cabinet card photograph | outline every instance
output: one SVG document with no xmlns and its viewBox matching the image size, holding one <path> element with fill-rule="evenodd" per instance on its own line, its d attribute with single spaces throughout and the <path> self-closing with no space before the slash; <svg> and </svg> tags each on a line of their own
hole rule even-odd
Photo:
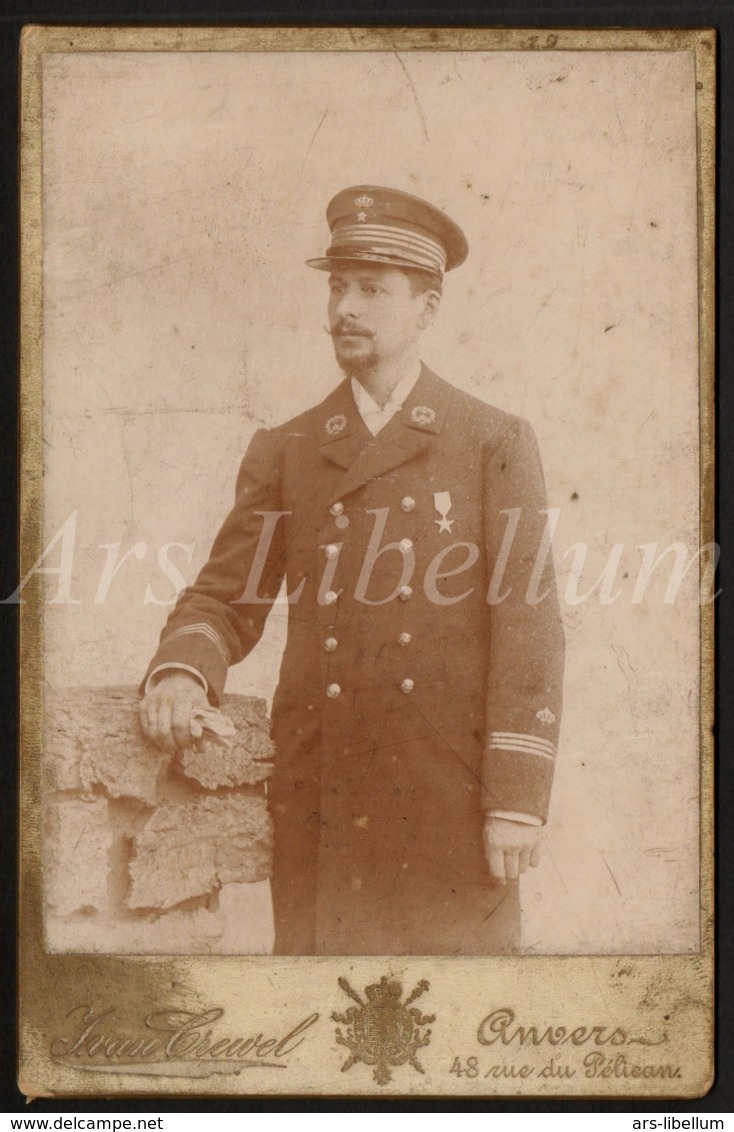
<svg viewBox="0 0 734 1132">
<path fill-rule="evenodd" d="M 30 1096 L 299 1094 L 701 1096 L 712 1084 L 712 631 L 717 549 L 713 541 L 713 220 L 714 32 L 29 28 L 24 33 L 22 97 L 22 558 L 17 591 L 22 627 L 21 1089 Z"/>
</svg>

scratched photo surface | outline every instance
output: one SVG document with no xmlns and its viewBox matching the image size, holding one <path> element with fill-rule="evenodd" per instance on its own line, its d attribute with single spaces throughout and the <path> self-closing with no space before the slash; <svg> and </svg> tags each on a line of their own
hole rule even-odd
<svg viewBox="0 0 734 1132">
<path fill-rule="evenodd" d="M 447 273 L 438 315 L 421 340 L 423 363 L 459 391 L 528 421 L 537 438 L 545 476 L 566 655 L 563 711 L 542 860 L 519 880 L 523 954 L 691 954 L 699 951 L 699 593 L 699 462 L 695 72 L 691 52 L 644 51 L 61 53 L 43 57 L 43 382 L 46 708 L 44 864 L 46 948 L 53 952 L 268 954 L 273 947 L 269 820 L 262 789 L 273 755 L 267 728 L 285 642 L 289 604 L 283 588 L 249 657 L 229 670 L 223 707 L 238 729 L 235 747 L 216 746 L 167 759 L 148 748 L 136 728 L 135 697 L 179 588 L 194 580 L 233 501 L 238 466 L 256 430 L 274 428 L 324 401 L 342 379 L 327 332 L 328 276 L 305 265 L 328 248 L 327 202 L 349 185 L 389 186 L 431 201 L 461 226 L 469 245 L 466 262 Z M 453 541 L 463 539 L 458 488 L 436 481 L 421 521 L 434 531 L 454 492 Z"/>
</svg>

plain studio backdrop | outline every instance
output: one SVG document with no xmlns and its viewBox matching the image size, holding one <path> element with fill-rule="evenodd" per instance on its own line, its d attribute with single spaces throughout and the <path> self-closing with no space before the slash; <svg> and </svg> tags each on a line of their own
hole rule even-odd
<svg viewBox="0 0 734 1132">
<path fill-rule="evenodd" d="M 45 542 L 77 511 L 70 602 L 45 605 L 46 678 L 52 686 L 138 683 L 174 598 L 174 585 L 157 561 L 162 546 L 185 580 L 193 580 L 231 503 L 238 464 L 255 427 L 277 424 L 321 400 L 339 379 L 325 325 L 326 277 L 303 264 L 328 246 L 325 205 L 340 188 L 365 181 L 413 191 L 446 208 L 468 234 L 470 258 L 447 277 L 438 324 L 425 336 L 425 362 L 459 388 L 529 419 L 540 440 L 551 506 L 561 509 L 554 545 L 568 649 L 565 712 L 544 862 L 522 879 L 525 948 L 538 953 L 692 952 L 698 950 L 698 601 L 694 563 L 673 602 L 664 602 L 672 555 L 660 567 L 641 601 L 631 601 L 646 544 L 698 546 L 698 466 L 695 74 L 692 52 L 389 52 L 151 53 L 46 55 L 43 69 Z M 284 638 L 284 606 L 278 606 L 256 651 L 229 675 L 228 691 L 272 697 Z M 253 947 L 265 947 L 269 929 L 266 885 L 253 889 Z M 617 545 L 623 543 L 611 603 L 591 589 Z M 572 569 L 580 542 L 589 550 L 577 589 Z M 48 575 L 48 597 L 57 596 L 59 576 Z M 104 578 L 117 546 L 119 572 Z M 59 564 L 59 543 L 44 565 Z"/>
</svg>

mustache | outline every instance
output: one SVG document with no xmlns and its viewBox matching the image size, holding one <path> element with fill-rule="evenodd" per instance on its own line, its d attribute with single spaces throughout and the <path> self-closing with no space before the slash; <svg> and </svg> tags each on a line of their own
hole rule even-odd
<svg viewBox="0 0 734 1132">
<path fill-rule="evenodd" d="M 373 334 L 368 330 L 343 323 L 339 323 L 330 329 L 325 324 L 323 328 L 328 335 L 332 337 L 337 337 L 341 335 L 358 336 L 362 336 L 368 338 L 372 338 Z"/>
</svg>

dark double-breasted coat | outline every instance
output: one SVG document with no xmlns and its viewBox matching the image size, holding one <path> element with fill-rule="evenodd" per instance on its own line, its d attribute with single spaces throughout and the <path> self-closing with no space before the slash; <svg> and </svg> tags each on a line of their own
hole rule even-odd
<svg viewBox="0 0 734 1132">
<path fill-rule="evenodd" d="M 166 625 L 149 670 L 166 663 L 183 663 L 201 672 L 216 703 L 228 670 L 255 646 L 283 580 L 289 597 L 287 642 L 271 713 L 276 767 L 267 792 L 275 825 L 274 900 L 277 950 L 288 954 L 489 953 L 512 948 L 517 892 L 490 881 L 482 834 L 485 811 L 520 812 L 546 818 L 561 710 L 563 640 L 549 544 L 545 491 L 537 447 L 529 424 L 452 387 L 425 368 L 403 407 L 375 438 L 363 423 L 346 380 L 324 402 L 281 426 L 256 432 L 240 467 L 234 505 L 195 584 L 182 594 Z"/>
</svg>

